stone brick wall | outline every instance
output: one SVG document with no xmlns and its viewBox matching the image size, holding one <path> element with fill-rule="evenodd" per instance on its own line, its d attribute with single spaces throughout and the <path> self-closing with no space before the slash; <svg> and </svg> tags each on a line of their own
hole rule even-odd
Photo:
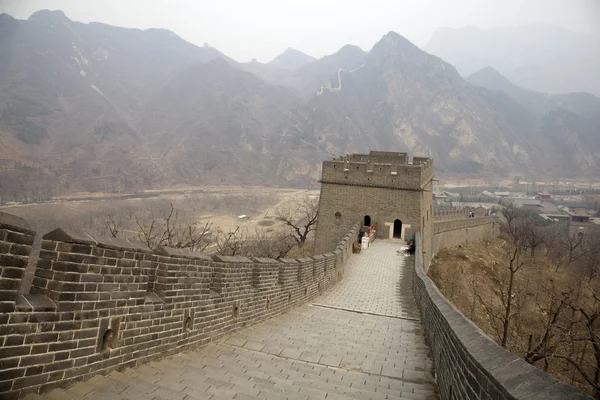
<svg viewBox="0 0 600 400">
<path fill-rule="evenodd" d="M 241 328 L 273 316 L 312 299 L 338 281 L 343 276 L 344 266 L 351 255 L 353 238 L 357 235 L 358 225 L 350 226 L 332 252 L 308 258 L 276 260 L 262 258 L 250 259 L 242 257 L 207 256 L 182 249 L 160 248 L 152 252 L 145 245 L 114 239 L 91 236 L 83 232 L 58 229 L 44 236 L 32 288 L 29 294 L 19 296 L 17 292 L 35 234 L 22 219 L 0 213 L 0 399 L 18 398 L 26 393 L 43 391 L 91 378 L 95 374 L 131 367 L 193 347 L 203 345 Z"/>
<path fill-rule="evenodd" d="M 495 237 L 499 236 L 500 230 L 500 225 L 498 217 L 483 217 L 479 218 L 469 218 L 446 220 L 437 220 L 433 222 L 433 231 L 432 250 L 431 254 L 436 255 L 442 248 L 456 246 L 460 244 L 468 243 Z M 426 269 L 429 263 L 426 262 Z"/>
<path fill-rule="evenodd" d="M 464 219 L 468 217 L 468 212 L 465 208 L 465 210 L 440 210 L 435 212 L 434 220 L 437 222 L 438 221 L 454 220 L 459 219 Z"/>
<path fill-rule="evenodd" d="M 440 398 L 444 400 L 460 399 L 527 400 L 537 399 L 541 400 L 592 399 L 576 388 L 560 382 L 550 375 L 533 366 L 501 347 L 449 303 L 426 273 L 426 264 L 421 253 L 417 250 L 415 258 L 415 266 L 413 284 L 414 296 L 421 313 L 421 319 L 428 339 L 435 365 L 436 377 Z M 435 224 L 438 230 L 436 236 L 445 233 L 456 235 L 462 230 L 471 229 L 478 223 L 482 226 L 498 224 L 490 219 L 467 219 L 468 225 L 463 221 L 453 221 L 444 225 Z M 421 247 L 422 239 L 417 233 L 417 245 Z"/>
<path fill-rule="evenodd" d="M 26 269 L 29 256 L 31 252 L 35 234 L 27 222 L 20 218 L 9 214 L 0 213 L 0 314 L 14 311 L 20 285 Z"/>
<path fill-rule="evenodd" d="M 432 198 L 432 188 L 433 168 L 431 159 L 414 157 L 410 165 L 407 153 L 373 152 L 369 154 L 352 154 L 323 162 L 323 169 L 319 210 L 319 216 L 315 238 L 315 251 L 319 253 L 329 251 L 337 245 L 337 238 L 344 234 L 356 221 L 363 221 L 365 216 L 370 216 L 372 224 L 376 224 L 377 229 L 376 238 L 389 238 L 390 227 L 385 225 L 399 219 L 406 228 L 404 237 L 408 237 L 418 231 L 431 231 L 433 219 Z M 428 232 L 427 237 L 432 238 Z"/>
</svg>

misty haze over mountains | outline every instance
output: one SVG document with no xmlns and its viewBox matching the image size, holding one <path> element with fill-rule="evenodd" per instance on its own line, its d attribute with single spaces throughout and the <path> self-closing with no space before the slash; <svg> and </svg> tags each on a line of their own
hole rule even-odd
<svg viewBox="0 0 600 400">
<path fill-rule="evenodd" d="M 527 89 L 549 93 L 588 92 L 600 96 L 600 37 L 572 32 L 566 29 L 554 26 L 539 24 L 519 27 L 506 27 L 484 30 L 473 27 L 459 29 L 443 28 L 437 30 L 424 50 L 441 58 L 455 66 L 461 75 L 467 76 L 486 67 L 491 66 L 514 83 Z"/>
<path fill-rule="evenodd" d="M 436 33 L 426 48 L 430 56 L 397 33 L 389 32 L 367 52 L 351 44 L 319 60 L 290 48 L 268 63 L 239 63 L 213 48 L 193 46 L 170 31 L 125 29 L 98 23 L 83 24 L 71 21 L 61 12 L 39 11 L 25 21 L 0 14 L 0 184 L 3 192 L 20 199 L 28 196 L 41 198 L 82 190 L 130 191 L 173 184 L 241 183 L 307 186 L 318 180 L 320 161 L 342 153 L 384 149 L 432 156 L 441 174 L 534 174 L 539 177 L 596 176 L 600 173 L 600 100 L 592 94 L 574 92 L 600 93 L 598 51 L 593 55 L 594 39 L 574 38 L 558 28 L 544 27 L 543 34 L 529 34 L 527 28 L 481 31 L 472 28 Z M 512 56 L 508 52 L 516 39 L 519 43 Z"/>
</svg>

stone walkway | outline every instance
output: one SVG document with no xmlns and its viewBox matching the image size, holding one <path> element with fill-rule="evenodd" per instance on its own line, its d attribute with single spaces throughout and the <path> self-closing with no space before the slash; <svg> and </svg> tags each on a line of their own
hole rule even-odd
<svg viewBox="0 0 600 400">
<path fill-rule="evenodd" d="M 351 258 L 344 279 L 331 291 L 316 299 L 313 304 L 302 306 L 278 317 L 252 326 L 199 350 L 186 353 L 106 376 L 98 376 L 65 390 L 58 389 L 44 395 L 27 397 L 62 400 L 77 399 L 154 399 L 159 400 L 238 399 L 437 399 L 433 368 L 411 289 L 411 259 L 397 253 L 400 247 L 397 243 L 379 240 L 369 249 Z"/>
</svg>

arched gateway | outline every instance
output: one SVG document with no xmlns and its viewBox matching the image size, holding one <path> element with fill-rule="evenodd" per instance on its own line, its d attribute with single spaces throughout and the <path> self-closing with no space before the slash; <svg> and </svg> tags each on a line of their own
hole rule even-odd
<svg viewBox="0 0 600 400">
<path fill-rule="evenodd" d="M 401 220 L 397 219 L 396 219 L 393 224 L 393 238 L 396 239 L 404 239 L 402 233 L 403 233 L 402 228 L 402 224 Z"/>
</svg>

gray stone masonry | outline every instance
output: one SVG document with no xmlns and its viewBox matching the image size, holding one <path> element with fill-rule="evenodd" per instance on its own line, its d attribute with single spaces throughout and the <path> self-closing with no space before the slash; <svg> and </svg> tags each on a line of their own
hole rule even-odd
<svg viewBox="0 0 600 400">
<path fill-rule="evenodd" d="M 155 399 L 189 400 L 204 399 L 437 399 L 433 365 L 411 291 L 413 258 L 397 254 L 401 243 L 376 241 L 370 249 L 352 257 L 346 267 L 346 275 L 340 283 L 310 304 L 293 309 L 277 317 L 241 330 L 199 350 L 183 353 L 138 367 L 97 377 L 66 389 L 58 389 L 43 395 L 30 395 L 27 399 L 69 400 L 82 399 L 138 400 Z"/>
<path fill-rule="evenodd" d="M 550 375 L 531 365 L 499 346 L 446 300 L 425 272 L 425 264 L 417 246 L 413 285 L 415 299 L 422 316 L 422 322 L 430 344 L 437 375 L 436 381 L 441 399 L 540 400 L 570 400 L 591 398 L 574 387 L 560 382 Z M 417 234 L 417 244 L 422 241 Z"/>
<path fill-rule="evenodd" d="M 389 239 L 396 220 L 401 221 L 403 239 L 411 236 L 416 232 L 420 232 L 427 238 L 425 251 L 429 253 L 431 249 L 432 227 L 434 219 L 432 201 L 433 162 L 430 158 L 413 157 L 411 164 L 406 153 L 372 151 L 368 154 L 351 154 L 323 162 L 319 208 L 319 215 L 315 238 L 315 250 L 319 253 L 329 251 L 337 245 L 337 238 L 344 234 L 356 221 L 364 222 L 365 216 L 369 216 L 372 225 L 376 225 L 376 237 L 383 239 Z"/>
<path fill-rule="evenodd" d="M 7 400 L 87 381 L 98 374 L 110 374 L 208 344 L 239 330 L 304 304 L 331 287 L 343 277 L 345 266 L 352 252 L 352 238 L 357 234 L 357 227 L 353 227 L 343 235 L 333 253 L 297 260 L 248 259 L 241 257 L 212 257 L 180 249 L 159 248 L 153 252 L 142 244 L 90 235 L 85 232 L 59 229 L 44 235 L 30 293 L 21 296 L 18 292 L 35 234 L 24 220 L 0 213 L 0 399 Z"/>
</svg>

